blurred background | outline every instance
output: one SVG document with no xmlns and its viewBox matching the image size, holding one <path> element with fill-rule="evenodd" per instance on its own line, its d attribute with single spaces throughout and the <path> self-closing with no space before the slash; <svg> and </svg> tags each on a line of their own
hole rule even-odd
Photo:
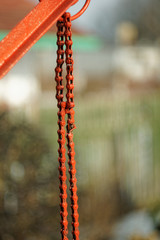
<svg viewBox="0 0 160 240">
<path fill-rule="evenodd" d="M 160 231 L 160 88 L 160 0 L 92 0 L 90 6 L 84 15 L 73 23 L 74 59 L 76 117 L 75 144 L 76 152 L 81 240 L 158 240 Z M 56 27 L 54 26 L 19 62 L 0 82 L 0 240 L 56 240 L 60 239 L 59 191 L 57 141 L 57 111 L 55 93 L 54 69 L 56 64 Z M 0 40 L 37 4 L 39 0 L 0 0 Z M 80 1 L 76 6 L 72 7 L 71 12 L 74 13 L 83 5 L 84 1 Z M 69 219 L 69 239 L 71 239 L 71 223 Z"/>
</svg>

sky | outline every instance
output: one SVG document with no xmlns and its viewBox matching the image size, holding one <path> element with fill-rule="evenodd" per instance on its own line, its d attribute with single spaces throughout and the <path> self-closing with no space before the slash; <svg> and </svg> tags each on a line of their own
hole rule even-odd
<svg viewBox="0 0 160 240">
<path fill-rule="evenodd" d="M 83 27 L 90 30 L 95 29 L 96 21 L 96 20 L 99 16 L 104 8 L 112 9 L 120 0 L 91 0 L 91 1 L 90 5 L 86 11 L 80 18 L 76 20 L 74 24 L 80 27 Z M 71 8 L 71 12 L 75 12 L 82 7 L 85 1 L 83 0 L 84 1 L 79 1 L 75 6 Z"/>
</svg>

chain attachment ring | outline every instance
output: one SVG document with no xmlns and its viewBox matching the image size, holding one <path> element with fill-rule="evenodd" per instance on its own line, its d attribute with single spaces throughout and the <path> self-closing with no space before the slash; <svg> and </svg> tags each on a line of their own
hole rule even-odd
<svg viewBox="0 0 160 240">
<path fill-rule="evenodd" d="M 71 17 L 71 21 L 73 21 L 80 17 L 87 9 L 89 5 L 91 0 L 86 0 L 85 4 L 84 5 L 80 11 L 78 13 Z"/>
</svg>

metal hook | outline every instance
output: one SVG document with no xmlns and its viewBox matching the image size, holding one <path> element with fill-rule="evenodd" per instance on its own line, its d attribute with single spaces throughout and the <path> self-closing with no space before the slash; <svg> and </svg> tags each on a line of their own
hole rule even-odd
<svg viewBox="0 0 160 240">
<path fill-rule="evenodd" d="M 89 5 L 91 0 L 86 0 L 86 1 L 84 5 L 80 11 L 78 13 L 71 17 L 71 21 L 76 20 L 78 18 L 85 12 Z"/>
</svg>

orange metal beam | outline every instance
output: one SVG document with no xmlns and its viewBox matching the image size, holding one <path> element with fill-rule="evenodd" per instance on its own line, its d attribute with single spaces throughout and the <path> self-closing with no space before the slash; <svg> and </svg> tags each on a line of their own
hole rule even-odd
<svg viewBox="0 0 160 240">
<path fill-rule="evenodd" d="M 4 76 L 33 45 L 45 34 L 58 19 L 67 9 L 79 0 L 41 0 L 39 4 L 16 26 L 0 43 L 0 80 Z"/>
</svg>

